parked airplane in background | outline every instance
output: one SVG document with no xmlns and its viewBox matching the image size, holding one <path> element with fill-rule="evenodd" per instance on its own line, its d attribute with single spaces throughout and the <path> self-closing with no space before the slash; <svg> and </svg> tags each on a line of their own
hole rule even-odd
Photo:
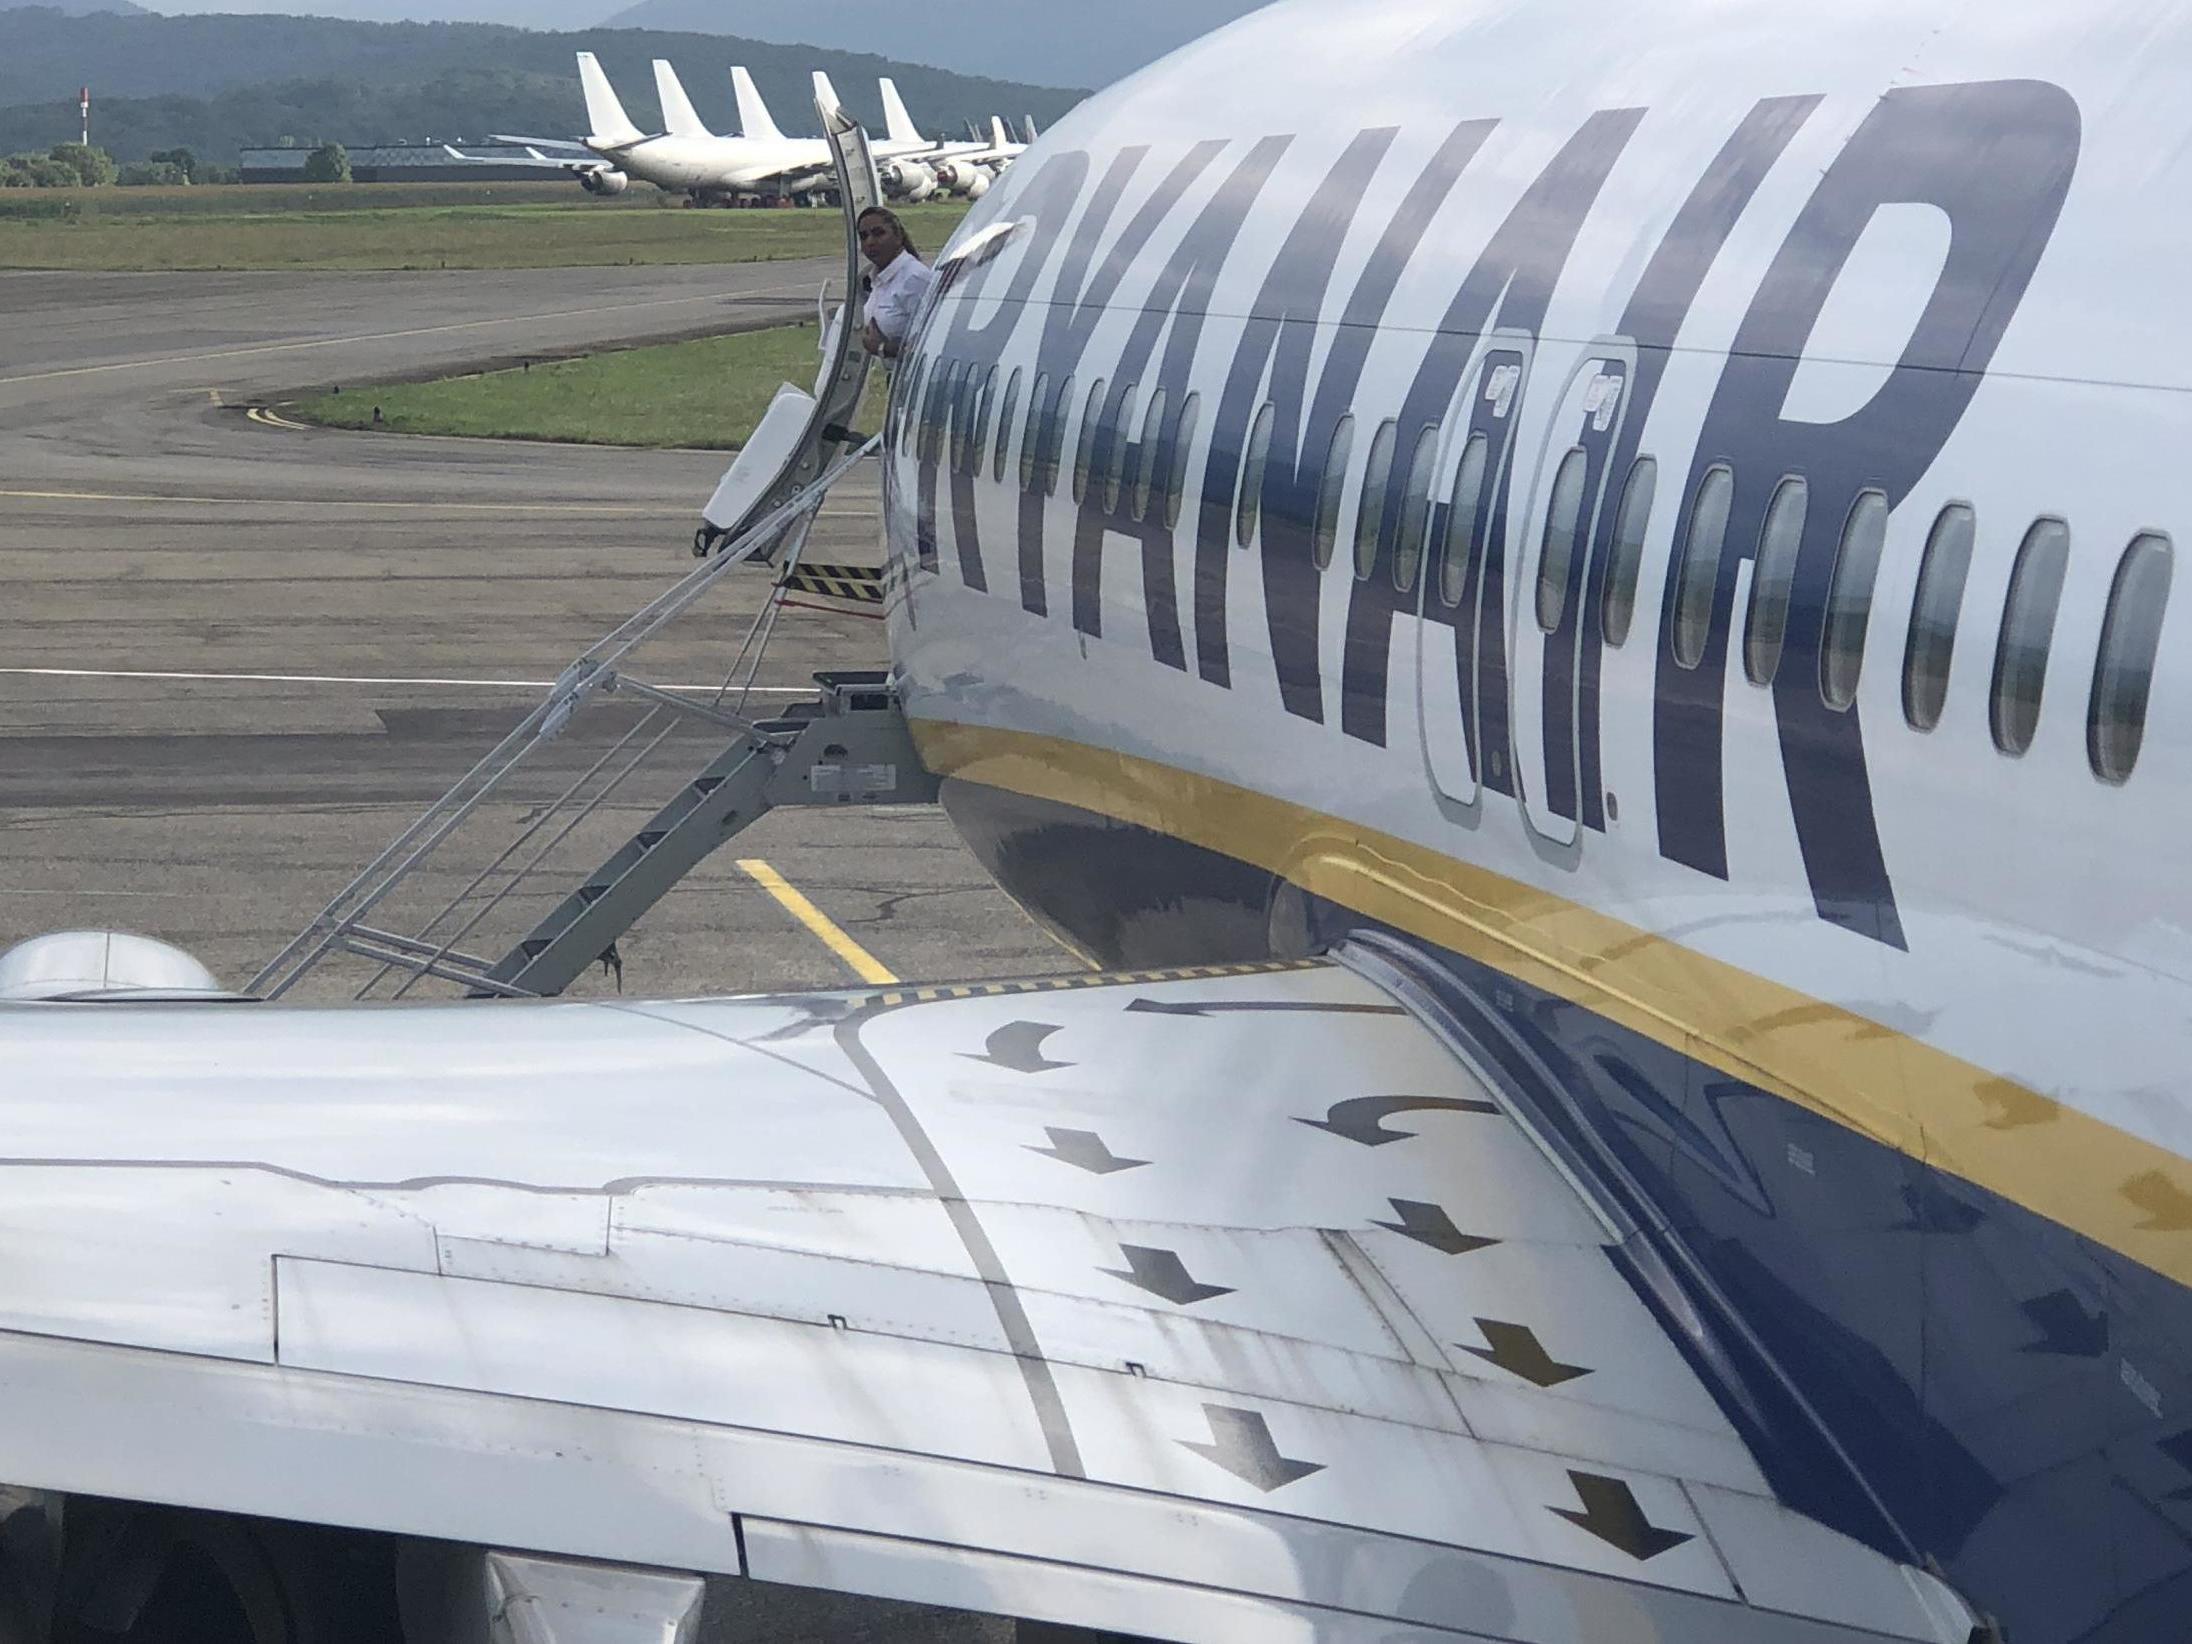
<svg viewBox="0 0 2192 1644">
<path fill-rule="evenodd" d="M 781 998 L 345 1010 L 183 1002 L 212 979 L 98 940 L 0 960 L 0 997 L 105 1000 L 0 1006 L 11 1097 L 0 1179 L 0 1464 L 28 1525 L 0 1539 L 0 1595 L 62 1593 L 80 1631 L 124 1632 L 186 1575 L 280 1625 L 391 1571 L 432 1638 L 687 1639 L 704 1572 L 941 1603 L 1141 1638 L 1370 1644 L 2178 1644 L 2192 1598 L 2192 884 L 2192 617 L 2171 593 L 2175 533 L 2192 529 L 2192 344 L 2176 270 L 2192 189 L 2192 13 L 2144 4 L 1607 0 L 1284 0 L 1091 99 L 968 213 L 899 364 L 883 442 L 891 675 L 913 742 L 968 843 L 1027 910 L 1109 972 Z M 338 1562 L 296 1522 L 352 1530 Z"/>
<path fill-rule="evenodd" d="M 893 80 L 886 77 L 879 82 L 885 116 L 886 137 L 873 146 L 884 187 L 896 198 L 916 204 L 942 190 L 949 191 L 940 174 L 942 168 L 963 157 L 979 154 L 989 146 L 983 143 L 933 140 L 921 134 Z M 827 87 L 826 76 L 817 75 L 818 90 Z"/>
<path fill-rule="evenodd" d="M 669 62 L 657 59 L 653 64 L 666 130 L 656 135 L 643 132 L 631 121 L 592 52 L 575 55 L 591 129 L 581 140 L 499 136 L 494 140 L 527 146 L 528 161 L 476 157 L 482 164 L 526 164 L 571 173 L 590 193 L 619 194 L 636 178 L 703 203 L 750 196 L 805 197 L 826 184 L 830 164 L 827 146 L 821 139 L 788 139 L 776 128 L 744 68 L 732 70 L 745 134 L 737 137 L 714 136 L 700 120 Z M 449 147 L 451 156 L 466 161 L 476 158 Z"/>
<path fill-rule="evenodd" d="M 989 140 L 962 146 L 960 151 L 944 159 L 935 169 L 939 183 L 950 192 L 980 199 L 989 187 L 1029 146 L 1012 139 L 1001 117 L 992 116 Z"/>
</svg>

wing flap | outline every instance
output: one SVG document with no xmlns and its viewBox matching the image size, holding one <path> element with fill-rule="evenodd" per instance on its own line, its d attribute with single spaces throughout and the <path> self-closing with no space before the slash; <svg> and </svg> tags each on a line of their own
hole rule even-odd
<svg viewBox="0 0 2192 1644">
<path fill-rule="evenodd" d="M 767 1527 L 770 1567 L 834 1585 L 1167 1636 L 1380 1636 L 1831 1640 L 1960 1639 L 1955 1601 L 1931 1580 L 1783 1510 L 1715 1398 L 1616 1264 L 1625 1228 L 1538 1139 L 1498 1080 L 1359 974 L 1320 965 L 772 1000 L 375 1011 L 0 1013 L 21 1064 L 50 1071 L 0 1179 L 23 1186 L 5 1225 L 90 1254 L 64 1264 L 74 1301 L 63 1311 L 0 1287 L 0 1453 L 25 1457 L 23 1483 L 211 1504 L 671 1567 L 738 1571 L 735 1535 L 710 1539 L 702 1513 Z M 218 1425 L 269 1473 L 57 1445 L 131 1382 Z M 271 1362 L 222 1365 L 172 1317 L 219 1307 L 256 1272 Z M 645 1546 L 604 1517 L 638 1467 L 667 1469 Z M 150 1282 L 119 1257 L 115 1220 L 164 1254 Z M 454 1491 L 429 1503 L 378 1482 L 393 1467 Z M 544 1448 L 577 1459 L 553 1481 L 530 1473 Z M 89 1380 L 46 1373 L 69 1355 L 92 1355 Z"/>
</svg>

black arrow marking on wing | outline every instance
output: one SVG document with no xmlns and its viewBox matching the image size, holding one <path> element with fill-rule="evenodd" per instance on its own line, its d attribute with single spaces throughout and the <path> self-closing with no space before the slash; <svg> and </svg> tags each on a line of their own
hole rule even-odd
<svg viewBox="0 0 2192 1644">
<path fill-rule="evenodd" d="M 1398 1233 L 1450 1255 L 1461 1255 L 1499 1243 L 1496 1239 L 1463 1234 L 1443 1208 L 1436 1204 L 1397 1199 L 1388 1199 L 1400 1218 L 1398 1222 L 1378 1220 L 1373 1225 Z"/>
<path fill-rule="evenodd" d="M 1145 1290 L 1177 1305 L 1190 1305 L 1232 1292 L 1233 1287 L 1207 1285 L 1192 1279 L 1179 1255 L 1173 1251 L 1122 1244 L 1121 1249 L 1129 1265 L 1127 1269 L 1100 1269 L 1104 1273 Z"/>
<path fill-rule="evenodd" d="M 1323 1465 L 1281 1456 L 1263 1414 L 1249 1410 L 1205 1404 L 1203 1408 L 1212 1432 L 1212 1442 L 1176 1441 L 1266 1494 L 1323 1470 Z"/>
<path fill-rule="evenodd" d="M 1104 1175 L 1140 1167 L 1151 1161 L 1114 1155 L 1096 1132 L 1046 1127 L 1052 1145 L 1046 1148 L 1026 1143 L 1029 1150 L 1095 1174 Z"/>
<path fill-rule="evenodd" d="M 2072 1292 L 2064 1288 L 2024 1302 L 2021 1309 L 2041 1332 L 2040 1339 L 2024 1345 L 2019 1351 L 2027 1353 L 2098 1358 L 2108 1347 L 2109 1333 L 2107 1313 L 2089 1313 Z"/>
<path fill-rule="evenodd" d="M 1594 1373 L 1588 1368 L 1564 1364 L 1554 1359 L 1531 1330 L 1521 1325 L 1478 1318 L 1476 1323 L 1490 1345 L 1485 1348 L 1462 1346 L 1471 1354 L 1543 1388 L 1551 1387 Z"/>
<path fill-rule="evenodd" d="M 1222 1013 L 1304 1013 L 1372 1015 L 1406 1015 L 1405 1009 L 1397 1005 L 1279 1001 L 1163 1001 L 1137 997 L 1125 1006 L 1130 1013 L 1199 1017 Z"/>
<path fill-rule="evenodd" d="M 1628 1484 L 1618 1479 L 1570 1470 L 1568 1475 L 1582 1505 L 1581 1509 L 1551 1508 L 1553 1512 L 1642 1563 L 1695 1538 L 1691 1534 L 1652 1526 Z"/>
<path fill-rule="evenodd" d="M 1500 1111 L 1493 1103 L 1481 1100 L 1407 1095 L 1352 1098 L 1335 1104 L 1323 1119 L 1297 1118 L 1297 1122 L 1335 1134 L 1365 1146 L 1377 1147 L 1413 1137 L 1417 1132 L 1386 1129 L 1381 1121 L 1398 1113 L 1410 1111 L 1447 1111 L 1496 1114 Z"/>
<path fill-rule="evenodd" d="M 1006 1024 L 988 1035 L 984 1054 L 962 1053 L 968 1059 L 984 1062 L 1012 1071 L 1030 1074 L 1068 1067 L 1074 1064 L 1048 1059 L 1042 1052 L 1043 1041 L 1060 1030 L 1058 1025 L 1022 1020 Z"/>
</svg>

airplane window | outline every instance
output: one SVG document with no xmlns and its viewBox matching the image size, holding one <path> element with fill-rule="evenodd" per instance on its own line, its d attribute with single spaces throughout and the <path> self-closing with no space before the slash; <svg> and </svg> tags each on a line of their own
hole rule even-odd
<svg viewBox="0 0 2192 1644">
<path fill-rule="evenodd" d="M 1333 555 L 1351 450 L 1354 418 L 1344 414 L 1334 430 L 1316 500 L 1311 543 L 1313 563 L 1320 572 L 1328 567 Z"/>
<path fill-rule="evenodd" d="M 960 412 L 960 405 L 964 389 L 971 375 L 971 362 L 955 361 L 950 365 L 942 393 L 939 397 L 930 453 L 931 460 L 941 465 L 950 460 L 952 443 Z"/>
<path fill-rule="evenodd" d="M 1535 601 L 1537 625 L 1547 634 L 1557 631 L 1565 615 L 1565 600 L 1574 557 L 1589 463 L 1586 451 L 1578 445 L 1565 454 L 1554 478 L 1541 548 Z"/>
<path fill-rule="evenodd" d="M 1138 521 L 1146 518 L 1163 429 L 1168 397 L 1164 390 L 1158 389 L 1152 393 L 1145 415 L 1138 445 L 1132 456 L 1130 513 Z"/>
<path fill-rule="evenodd" d="M 1914 730 L 1930 731 L 1937 725 L 1944 708 L 1957 623 L 1975 539 L 1975 516 L 1970 505 L 1952 502 L 1943 508 L 1931 529 L 1920 568 L 1906 643 L 1902 691 L 1905 719 Z"/>
<path fill-rule="evenodd" d="M 1015 368 L 1008 379 L 996 421 L 996 440 L 992 478 L 994 483 L 1003 483 L 1006 474 L 1012 439 L 1017 427 L 1016 416 L 1021 386 L 1022 370 Z"/>
<path fill-rule="evenodd" d="M 996 386 L 996 367 L 990 366 L 984 370 L 978 380 L 971 376 L 964 394 L 965 399 L 959 468 L 961 472 L 970 475 L 979 470 L 985 459 Z"/>
<path fill-rule="evenodd" d="M 1003 425 L 995 416 L 998 406 L 1001 375 L 1000 368 L 993 365 L 986 371 L 979 410 L 970 472 L 978 476 L 989 463 L 993 434 L 1002 431 Z"/>
<path fill-rule="evenodd" d="M 1108 419 L 1109 448 L 1102 493 L 1102 505 L 1106 513 L 1117 513 L 1128 480 L 1127 468 L 1132 456 L 1131 441 L 1138 397 L 1138 384 L 1130 383 L 1118 391 Z"/>
<path fill-rule="evenodd" d="M 1250 546 L 1257 529 L 1263 483 L 1275 418 L 1275 407 L 1267 401 L 1260 409 L 1250 430 L 1236 517 L 1236 544 L 1243 548 Z"/>
<path fill-rule="evenodd" d="M 901 456 L 910 453 L 923 381 L 928 369 L 928 357 L 924 355 L 914 360 L 908 373 L 893 396 L 893 409 L 898 420 L 896 445 Z"/>
<path fill-rule="evenodd" d="M 1374 567 L 1378 539 L 1383 522 L 1385 499 L 1397 443 L 1398 425 L 1393 419 L 1381 424 L 1373 437 L 1362 493 L 1358 504 L 1355 538 L 1355 574 L 1359 580 L 1368 580 Z"/>
<path fill-rule="evenodd" d="M 937 452 L 938 431 L 956 380 L 958 362 L 944 360 L 931 375 L 925 395 L 921 431 L 917 447 L 919 457 L 924 463 L 934 461 Z"/>
<path fill-rule="evenodd" d="M 922 378 L 916 384 L 907 406 L 905 424 L 905 441 L 908 452 L 917 452 L 922 449 L 929 396 L 935 391 L 936 379 L 940 367 L 934 367 L 925 356 L 921 363 Z"/>
<path fill-rule="evenodd" d="M 1710 629 L 1720 561 L 1732 499 L 1733 473 L 1725 464 L 1715 464 L 1701 478 L 1693 502 L 1681 559 L 1672 637 L 1675 660 L 1683 668 L 1695 668 L 1702 659 Z"/>
<path fill-rule="evenodd" d="M 2116 573 L 2103 626 L 2089 709 L 2089 761 L 2097 777 L 2118 785 L 2129 779 L 2142 742 L 2152 678 L 2173 571 L 2171 544 L 2159 533 L 2142 533 L 2127 548 Z"/>
<path fill-rule="evenodd" d="M 951 391 L 944 407 L 941 444 L 945 462 L 954 473 L 962 468 L 968 426 L 971 421 L 969 401 L 974 382 L 974 368 L 970 362 L 954 372 Z"/>
<path fill-rule="evenodd" d="M 1395 555 L 1391 572 L 1395 590 L 1405 594 L 1413 589 L 1420 569 L 1428 535 L 1431 509 L 1430 495 L 1437 461 L 1438 429 L 1427 425 L 1420 434 L 1411 459 L 1403 501 L 1403 515 L 1397 532 Z"/>
<path fill-rule="evenodd" d="M 1440 555 L 1440 600 L 1448 607 L 1459 606 L 1467 590 L 1469 562 L 1474 553 L 1474 523 L 1481 499 L 1489 457 L 1489 441 L 1483 432 L 1471 434 L 1457 469 Z"/>
<path fill-rule="evenodd" d="M 2018 551 L 2003 612 L 1994 667 L 1990 719 L 1994 742 L 2003 753 L 2019 757 L 2028 750 L 2036 731 L 2051 640 L 2067 566 L 2069 531 L 2061 519 L 2043 518 L 2033 523 Z"/>
<path fill-rule="evenodd" d="M 1838 710 L 1847 709 L 1854 701 L 1860 679 L 1874 583 L 1885 540 L 1889 506 L 1884 493 L 1870 489 L 1859 493 L 1845 522 L 1827 597 L 1820 663 L 1820 688 L 1827 705 Z"/>
<path fill-rule="evenodd" d="M 1199 425 L 1199 395 L 1190 392 L 1183 402 L 1176 430 L 1167 450 L 1167 468 L 1164 518 L 1168 529 L 1177 527 L 1182 511 L 1185 481 Z"/>
<path fill-rule="evenodd" d="M 1056 496 L 1063 465 L 1068 420 L 1071 415 L 1075 396 L 1075 380 L 1069 375 L 1061 384 L 1046 417 L 1049 431 L 1045 443 L 1042 484 L 1045 496 Z"/>
<path fill-rule="evenodd" d="M 1031 387 L 1028 401 L 1026 426 L 1022 436 L 1020 460 L 1020 485 L 1023 492 L 1035 491 L 1037 474 L 1047 435 L 1047 416 L 1049 407 L 1047 374 L 1037 374 Z"/>
<path fill-rule="evenodd" d="M 1745 672 L 1751 683 L 1761 686 L 1771 685 L 1778 668 L 1808 505 L 1808 486 L 1801 476 L 1791 476 L 1782 480 L 1771 499 L 1756 553 L 1745 641 Z"/>
<path fill-rule="evenodd" d="M 1075 502 L 1085 502 L 1106 387 L 1105 381 L 1099 378 L 1092 386 L 1087 397 L 1080 428 L 1072 480 L 1072 496 Z"/>
<path fill-rule="evenodd" d="M 1611 560 L 1601 610 L 1602 626 L 1607 645 L 1617 648 L 1625 644 L 1632 622 L 1643 547 L 1656 492 L 1656 459 L 1642 455 L 1633 462 L 1622 494 L 1611 550 Z"/>
</svg>

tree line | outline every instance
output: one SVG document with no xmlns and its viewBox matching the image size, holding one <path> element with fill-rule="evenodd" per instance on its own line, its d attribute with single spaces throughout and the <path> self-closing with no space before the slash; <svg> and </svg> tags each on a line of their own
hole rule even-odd
<svg viewBox="0 0 2192 1644">
<path fill-rule="evenodd" d="M 66 141 L 43 152 L 25 151 L 0 155 L 0 188 L 69 188 L 111 186 L 169 186 L 237 181 L 236 168 L 205 165 L 188 147 L 152 152 L 145 159 L 121 165 L 107 149 Z M 347 156 L 342 161 L 342 180 L 348 180 Z"/>
</svg>

